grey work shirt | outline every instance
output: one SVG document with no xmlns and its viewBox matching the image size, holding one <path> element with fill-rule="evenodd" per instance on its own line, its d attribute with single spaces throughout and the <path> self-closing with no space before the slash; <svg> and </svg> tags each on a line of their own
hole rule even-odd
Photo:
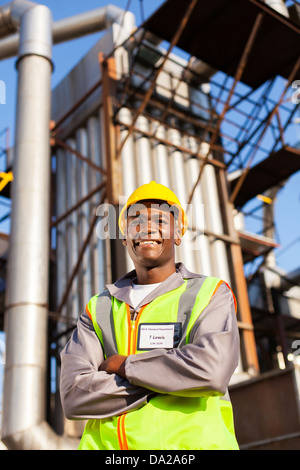
<svg viewBox="0 0 300 470">
<path fill-rule="evenodd" d="M 238 364 L 239 356 L 239 337 L 234 302 L 231 291 L 224 282 L 212 297 L 209 303 L 197 320 L 191 331 L 189 344 L 169 350 L 159 349 L 127 357 L 125 365 L 127 379 L 98 369 L 104 360 L 103 351 L 90 319 L 86 312 L 82 314 L 78 321 L 77 327 L 68 343 L 61 354 L 62 367 L 61 372 L 61 399 L 65 416 L 70 419 L 97 419 L 115 416 L 144 405 L 156 393 L 173 394 L 184 397 L 197 396 L 222 395 L 226 393 L 229 381 Z M 136 309 L 131 311 L 134 317 L 141 307 L 157 297 L 182 285 L 184 280 L 202 276 L 188 271 L 180 262 L 176 267 L 176 271 L 145 298 Z M 133 270 L 114 283 L 106 286 L 112 296 L 130 305 L 130 293 L 136 274 Z"/>
</svg>

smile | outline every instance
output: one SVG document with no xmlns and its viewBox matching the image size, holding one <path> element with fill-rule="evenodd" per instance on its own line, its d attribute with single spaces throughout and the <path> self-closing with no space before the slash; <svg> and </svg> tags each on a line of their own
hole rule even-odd
<svg viewBox="0 0 300 470">
<path fill-rule="evenodd" d="M 155 240 L 138 240 L 140 241 L 135 241 L 133 242 L 135 246 L 156 245 L 161 244 L 161 241 Z"/>
</svg>

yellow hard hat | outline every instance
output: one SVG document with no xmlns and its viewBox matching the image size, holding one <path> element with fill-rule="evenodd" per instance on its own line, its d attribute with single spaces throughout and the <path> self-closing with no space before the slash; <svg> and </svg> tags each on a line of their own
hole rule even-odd
<svg viewBox="0 0 300 470">
<path fill-rule="evenodd" d="M 120 213 L 119 220 L 119 228 L 124 236 L 125 231 L 126 219 L 126 212 L 129 207 L 134 204 L 141 201 L 146 200 L 158 200 L 167 202 L 171 206 L 176 206 L 179 211 L 181 215 L 181 235 L 183 236 L 187 228 L 187 217 L 183 209 L 179 200 L 172 190 L 161 184 L 151 181 L 150 183 L 142 185 L 135 190 L 128 199 L 126 203 L 122 209 Z"/>
</svg>

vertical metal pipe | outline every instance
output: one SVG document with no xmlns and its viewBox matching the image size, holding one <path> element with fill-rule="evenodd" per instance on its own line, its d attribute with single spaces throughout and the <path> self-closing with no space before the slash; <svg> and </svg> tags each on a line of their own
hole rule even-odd
<svg viewBox="0 0 300 470">
<path fill-rule="evenodd" d="M 92 289 L 93 293 L 97 293 L 103 289 L 106 282 L 106 270 L 105 247 L 104 248 L 105 241 L 97 238 L 97 234 L 94 232 L 91 239 L 91 254 L 92 276 Z M 93 163 L 103 167 L 102 154 L 100 135 L 100 118 L 90 117 L 87 124 L 88 140 L 88 153 Z M 90 169 L 89 180 L 90 187 L 93 188 L 100 184 L 103 178 L 101 174 Z M 99 202 L 99 196 L 97 195 L 90 199 L 90 211 L 93 215 L 97 209 Z M 99 114 L 101 114 L 100 110 Z"/>
<path fill-rule="evenodd" d="M 71 275 L 74 267 L 77 261 L 77 256 L 80 248 L 79 244 L 78 221 L 78 210 L 74 210 L 68 217 L 67 222 L 67 246 L 68 260 L 67 273 L 68 279 Z M 78 200 L 78 169 L 77 171 L 78 160 L 75 154 L 68 151 L 66 156 L 67 160 L 67 187 L 69 188 L 67 194 L 67 209 L 69 209 L 75 205 Z M 68 310 L 70 315 L 77 320 L 80 309 L 79 302 L 78 277 L 77 276 L 73 282 L 68 299 Z M 67 143 L 71 148 L 76 149 L 76 142 L 72 139 L 68 139 Z"/>
<path fill-rule="evenodd" d="M 133 138 L 131 135 L 126 141 L 123 148 L 121 155 L 122 164 L 123 172 L 123 189 L 125 198 L 128 198 L 132 192 L 136 189 L 136 172 L 135 157 L 134 159 L 135 152 Z M 119 116 L 121 121 L 130 126 L 132 122 L 132 116 L 130 110 L 127 108 L 122 108 L 119 112 Z M 120 135 L 120 140 L 123 141 L 126 137 L 129 129 L 122 129 Z"/>
<path fill-rule="evenodd" d="M 7 359 L 5 371 L 3 427 L 2 436 L 3 441 L 9 448 L 24 449 L 43 448 L 46 444 L 48 448 L 57 448 L 59 439 L 45 421 L 45 388 L 47 343 L 49 231 L 50 163 L 49 125 L 50 119 L 50 80 L 52 71 L 51 56 L 51 29 L 52 21 L 50 9 L 38 5 L 25 11 L 21 19 L 21 42 L 18 64 L 18 97 L 15 144 L 14 175 L 10 246 L 6 296 L 5 323 L 7 346 Z"/>
<path fill-rule="evenodd" d="M 168 154 L 166 145 L 159 142 L 155 142 L 154 138 L 153 149 L 153 162 L 155 170 L 155 180 L 159 183 L 169 187 L 170 183 L 169 177 Z M 157 137 L 162 139 L 166 139 L 166 131 L 163 125 L 158 123 L 153 124 L 151 130 Z"/>
<path fill-rule="evenodd" d="M 208 229 L 217 234 L 223 235 L 224 229 L 222 220 L 220 204 L 216 179 L 215 168 L 211 164 L 206 164 L 203 172 L 202 179 L 203 183 L 206 219 L 208 223 Z M 231 283 L 225 242 L 215 238 L 211 243 L 212 260 L 214 275 L 219 277 L 227 282 Z"/>
<path fill-rule="evenodd" d="M 59 303 L 67 286 L 67 225 L 66 220 L 62 220 L 57 226 L 56 235 L 57 270 L 57 280 L 58 278 L 56 294 L 57 300 Z M 67 179 L 67 161 L 66 152 L 59 148 L 56 153 L 56 212 L 58 217 L 64 214 L 67 209 L 67 187 L 66 183 Z M 65 305 L 62 311 L 62 315 L 66 314 L 66 307 Z"/>
<path fill-rule="evenodd" d="M 99 130 L 98 128 L 99 136 L 99 159 L 100 157 L 99 163 L 104 170 L 107 171 L 106 158 L 105 159 L 106 149 L 106 144 L 103 135 L 105 135 L 104 112 L 103 107 L 103 103 L 98 113 L 99 125 Z M 103 251 L 103 255 L 105 259 L 105 267 L 103 264 L 100 257 L 99 260 L 102 264 L 102 269 L 104 269 L 103 275 L 106 283 L 111 283 L 113 279 L 112 276 L 112 269 L 111 248 L 111 244 L 109 239 L 104 239 L 102 246 Z M 101 257 L 101 252 L 98 252 L 98 256 Z M 100 284 L 100 288 L 103 289 L 103 284 Z M 99 204 L 99 200 L 97 200 L 97 205 Z"/>
<path fill-rule="evenodd" d="M 188 217 L 190 226 L 193 226 L 196 234 L 198 232 L 196 239 L 193 243 L 195 249 L 194 252 L 197 263 L 198 272 L 209 276 L 213 275 L 211 259 L 211 252 L 208 239 L 203 233 L 205 221 L 204 212 L 204 201 L 202 193 L 203 192 L 202 181 L 197 186 L 195 190 L 191 206 L 188 210 Z M 189 188 L 194 185 L 202 163 L 197 158 L 189 157 L 187 161 L 187 167 L 189 179 Z M 192 150 L 197 156 L 198 150 L 198 146 L 195 139 L 192 137 L 186 137 L 186 146 Z"/>
<path fill-rule="evenodd" d="M 79 274 L 79 299 L 80 305 L 85 305 L 92 295 L 90 261 L 90 243 L 86 249 L 82 259 L 82 262 Z M 78 225 L 79 235 L 79 246 L 81 247 L 88 233 L 89 229 L 90 217 L 89 203 L 87 200 L 79 209 L 79 221 Z M 89 168 L 86 162 L 80 161 L 78 164 L 78 184 L 79 192 L 78 197 L 80 199 L 87 195 L 89 191 L 89 187 L 88 174 Z M 88 148 L 87 133 L 85 128 L 81 128 L 77 130 L 76 136 L 77 148 L 82 155 L 87 158 L 88 154 Z"/>
<path fill-rule="evenodd" d="M 136 146 L 137 150 L 136 155 L 136 161 L 138 180 L 138 186 L 148 183 L 154 179 L 153 173 L 153 169 L 151 157 L 151 144 L 150 139 L 142 133 L 137 135 L 136 139 Z M 136 127 L 145 132 L 149 132 L 149 125 L 148 121 L 146 117 L 141 115 L 138 118 L 136 122 Z"/>
<path fill-rule="evenodd" d="M 134 140 L 132 135 L 127 138 L 128 129 L 122 129 L 120 133 L 120 140 L 122 142 L 124 138 L 126 141 L 122 149 L 121 156 L 122 165 L 123 185 L 123 201 L 119 201 L 122 205 L 126 200 L 138 186 L 137 181 L 136 169 L 135 156 L 135 151 Z M 130 126 L 132 122 L 132 114 L 128 108 L 121 108 L 119 112 L 120 120 Z M 126 264 L 128 271 L 134 269 L 133 263 L 128 254 L 126 249 Z"/>
<path fill-rule="evenodd" d="M 8 350 L 5 377 L 4 403 L 11 406 L 4 406 L 3 434 L 10 435 L 17 425 L 19 431 L 34 424 L 37 418 L 42 421 L 44 400 L 37 400 L 35 394 L 43 393 L 45 386 L 45 374 L 47 335 L 48 267 L 49 245 L 49 188 L 50 164 L 49 133 L 50 109 L 50 80 L 52 68 L 50 61 L 49 51 L 46 56 L 28 55 L 20 57 L 18 64 L 19 79 L 18 84 L 18 102 L 16 128 L 14 170 L 14 179 L 12 203 L 10 249 L 6 298 L 6 310 L 5 315 Z M 49 11 L 48 19 L 40 20 L 44 27 L 48 30 L 51 19 Z M 26 28 L 21 30 L 24 42 L 31 30 Z M 21 47 L 21 53 L 28 54 L 28 48 Z M 22 402 L 17 395 L 20 390 L 23 395 Z M 25 395 L 26 391 L 35 398 L 31 399 Z M 29 27 L 28 17 L 22 21 Z M 27 380 L 31 380 L 31 387 L 28 386 Z"/>
<path fill-rule="evenodd" d="M 172 182 L 174 190 L 183 207 L 185 207 L 188 193 L 186 183 L 185 159 L 183 153 L 175 148 L 173 148 L 170 155 Z M 197 268 L 196 269 L 194 254 L 190 246 L 190 232 L 187 231 L 180 246 L 176 250 L 177 255 L 190 271 L 195 272 Z M 181 134 L 176 128 L 170 128 L 168 134 L 169 140 L 176 145 L 181 145 Z"/>
<path fill-rule="evenodd" d="M 56 301 L 60 302 L 66 289 L 68 276 L 67 275 L 67 222 L 65 218 L 58 225 L 56 229 L 56 279 L 58 280 L 56 283 Z M 67 179 L 67 158 L 65 150 L 58 148 L 56 152 L 56 214 L 58 218 L 65 213 L 67 209 L 67 193 L 68 188 L 66 183 Z M 56 328 L 58 334 L 64 331 L 66 327 L 65 323 L 58 322 Z M 61 312 L 62 317 L 68 315 L 67 305 L 65 304 Z M 60 371 L 60 365 L 56 362 L 56 377 L 59 377 Z M 59 407 L 56 419 L 57 421 L 58 413 L 60 414 L 60 421 L 63 423 L 64 419 L 61 414 L 61 407 Z M 57 341 L 59 349 L 63 347 L 64 338 Z M 59 384 L 57 382 L 56 399 L 59 400 Z"/>
</svg>

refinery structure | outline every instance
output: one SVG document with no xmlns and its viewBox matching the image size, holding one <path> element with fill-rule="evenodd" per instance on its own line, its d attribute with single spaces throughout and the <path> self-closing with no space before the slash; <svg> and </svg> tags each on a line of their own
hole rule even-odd
<svg viewBox="0 0 300 470">
<path fill-rule="evenodd" d="M 237 298 L 237 317 L 241 341 L 240 362 L 229 387 L 234 408 L 237 438 L 242 449 L 300 449 L 300 364 L 296 353 L 300 343 L 300 269 L 288 274 L 277 266 L 273 250 L 278 246 L 274 237 L 274 208 L 278 191 L 300 168 L 300 147 L 293 132 L 300 100 L 294 85 L 300 78 L 300 2 L 260 0 L 168 0 L 138 27 L 133 13 L 110 5 L 53 23 L 48 7 L 24 0 L 16 0 L 0 8 L 0 60 L 17 56 L 18 88 L 15 141 L 13 147 L 6 149 L 6 179 L 0 194 L 12 200 L 10 235 L 0 235 L 1 287 L 0 331 L 5 331 L 6 345 L 5 370 L 2 405 L 1 440 L 7 449 L 75 449 L 85 423 L 64 420 L 59 399 L 60 354 L 89 298 L 132 268 L 121 242 L 116 222 L 120 207 L 137 186 L 154 180 L 172 188 L 186 209 L 190 224 L 176 255 L 189 270 L 219 277 L 230 284 Z M 101 38 L 55 88 L 51 90 L 52 45 L 103 30 Z M 260 230 L 255 234 L 245 229 L 249 215 L 259 218 Z M 243 209 L 251 199 L 257 202 L 250 214 Z M 257 267 L 246 277 L 245 266 L 252 263 Z"/>
</svg>

